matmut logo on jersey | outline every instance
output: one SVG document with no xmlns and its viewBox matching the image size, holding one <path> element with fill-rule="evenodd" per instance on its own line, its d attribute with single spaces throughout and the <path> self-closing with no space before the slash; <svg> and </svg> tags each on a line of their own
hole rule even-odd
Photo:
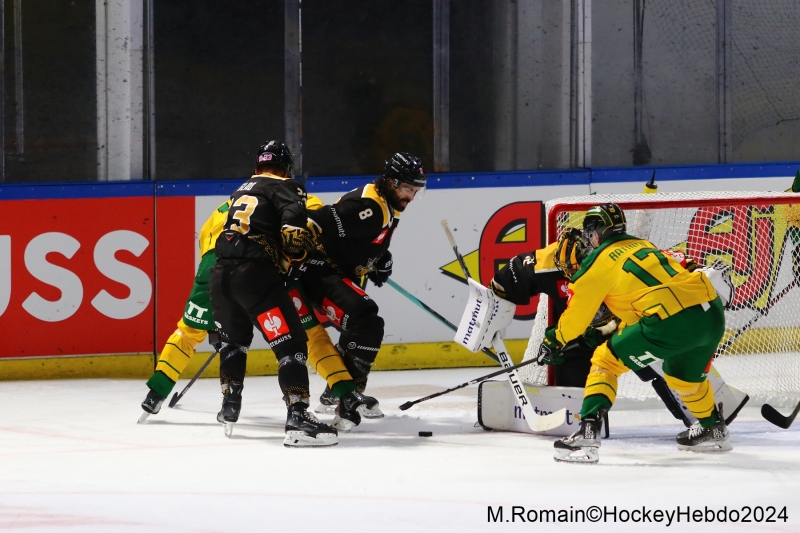
<svg viewBox="0 0 800 533">
<path fill-rule="evenodd" d="M 275 307 L 257 316 L 258 321 L 267 337 L 267 340 L 271 343 L 280 337 L 289 333 L 289 328 L 285 318 L 279 307 Z"/>
<path fill-rule="evenodd" d="M 463 258 L 470 273 L 483 285 L 488 286 L 496 270 L 504 266 L 514 256 L 524 253 L 529 253 L 544 246 L 543 204 L 539 201 L 517 202 L 506 205 L 497 210 L 486 223 L 482 231 L 478 249 L 464 254 Z M 517 305 L 514 319 L 529 320 L 535 316 L 538 303 L 538 295 L 527 305 Z M 439 268 L 444 274 L 466 284 L 466 278 L 458 261 L 455 260 Z M 457 231 L 459 227 L 453 227 Z"/>
</svg>

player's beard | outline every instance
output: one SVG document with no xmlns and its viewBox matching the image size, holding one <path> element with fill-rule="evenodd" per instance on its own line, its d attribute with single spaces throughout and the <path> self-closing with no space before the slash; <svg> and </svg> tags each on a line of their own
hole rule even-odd
<svg viewBox="0 0 800 533">
<path fill-rule="evenodd" d="M 387 191 L 387 199 L 392 208 L 398 211 L 403 212 L 408 204 L 409 200 L 401 199 L 394 188 Z"/>
<path fill-rule="evenodd" d="M 391 180 L 384 178 L 379 178 L 375 183 L 377 190 L 387 201 L 392 208 L 400 212 L 404 211 L 409 202 L 409 200 L 401 199 L 397 193 L 396 189 L 391 184 Z"/>
</svg>

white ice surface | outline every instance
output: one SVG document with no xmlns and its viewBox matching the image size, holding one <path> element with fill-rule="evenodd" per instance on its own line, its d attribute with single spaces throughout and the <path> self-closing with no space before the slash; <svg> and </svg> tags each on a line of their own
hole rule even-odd
<svg viewBox="0 0 800 533">
<path fill-rule="evenodd" d="M 387 418 L 365 421 L 350 434 L 341 434 L 339 446 L 323 449 L 289 449 L 282 446 L 285 411 L 275 377 L 250 377 L 245 382 L 243 414 L 230 440 L 215 419 L 221 397 L 216 379 L 199 380 L 174 410 L 165 406 L 144 424 L 136 425 L 147 388 L 142 381 L 110 380 L 0 382 L 0 529 L 28 532 L 238 532 L 261 531 L 318 532 L 503 531 L 800 531 L 800 421 L 787 431 L 766 423 L 755 409 L 746 409 L 731 427 L 732 453 L 703 455 L 677 451 L 673 436 L 684 428 L 664 411 L 612 411 L 611 438 L 602 443 L 599 465 L 572 465 L 552 461 L 552 437 L 488 432 L 476 427 L 476 386 L 399 411 L 399 404 L 482 375 L 487 369 L 376 372 L 370 378 L 370 392 L 380 399 Z M 545 524 L 516 522 L 488 523 L 488 506 L 504 506 L 504 519 L 511 519 L 512 506 L 525 507 L 525 511 L 585 509 L 592 505 L 656 511 L 752 506 L 787 508 L 788 522 L 743 524 L 653 523 Z M 312 393 L 318 395 L 324 386 L 319 376 L 312 376 Z M 433 431 L 433 438 L 419 438 L 418 431 Z"/>
</svg>

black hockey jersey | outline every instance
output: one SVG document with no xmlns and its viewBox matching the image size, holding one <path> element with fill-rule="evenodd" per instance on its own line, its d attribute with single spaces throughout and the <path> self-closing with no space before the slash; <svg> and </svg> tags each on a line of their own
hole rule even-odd
<svg viewBox="0 0 800 533">
<path fill-rule="evenodd" d="M 285 225 L 305 229 L 307 221 L 306 206 L 307 194 L 302 184 L 296 180 L 265 174 L 253 176 L 239 187 L 231 196 L 230 206 L 223 230 L 223 234 L 217 239 L 216 254 L 218 259 L 271 259 L 276 266 L 280 266 L 282 245 L 281 228 Z M 239 244 L 232 243 L 231 237 L 239 237 L 235 234 L 245 237 L 235 239 Z"/>
<path fill-rule="evenodd" d="M 555 265 L 554 258 L 558 242 L 554 242 L 546 247 L 536 251 L 515 256 L 508 264 L 496 272 L 494 279 L 495 283 L 499 284 L 505 294 L 501 296 L 510 301 L 519 305 L 529 303 L 531 297 L 543 293 L 548 295 L 553 305 L 553 309 L 556 319 L 565 311 L 567 304 L 569 281 Z"/>
<path fill-rule="evenodd" d="M 320 227 L 322 232 L 318 239 L 321 244 L 328 263 L 342 275 L 360 277 L 367 274 L 373 267 L 374 263 L 387 252 L 394 231 L 399 221 L 399 215 L 377 191 L 373 183 L 349 191 L 332 205 L 326 205 L 318 209 L 308 211 L 308 216 Z"/>
</svg>

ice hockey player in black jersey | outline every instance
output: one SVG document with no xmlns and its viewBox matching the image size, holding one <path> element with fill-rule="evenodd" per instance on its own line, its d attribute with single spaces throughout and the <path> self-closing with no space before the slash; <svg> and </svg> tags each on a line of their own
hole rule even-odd
<svg viewBox="0 0 800 533">
<path fill-rule="evenodd" d="M 497 271 L 490 285 L 497 295 L 519 305 L 529 303 L 531 297 L 542 293 L 547 295 L 552 303 L 555 322 L 567 308 L 569 276 L 577 271 L 583 259 L 591 252 L 591 248 L 585 243 L 579 230 L 572 228 L 564 231 L 556 242 L 536 251 L 515 256 L 503 267 Z M 555 373 L 555 384 L 559 386 L 583 387 L 591 365 L 590 360 L 595 347 L 580 345 L 570 351 L 570 358 L 562 364 L 553 366 Z M 603 305 L 593 325 L 598 326 L 612 318 Z"/>
<path fill-rule="evenodd" d="M 278 359 L 278 380 L 287 407 L 285 446 L 329 446 L 337 444 L 337 430 L 321 423 L 309 411 L 309 380 L 306 365 L 307 354 L 306 335 L 293 302 L 287 293 L 285 283 L 287 279 L 297 279 L 305 267 L 304 263 L 313 244 L 313 239 L 307 228 L 306 191 L 301 183 L 293 179 L 293 156 L 283 143 L 271 141 L 262 146 L 258 153 L 255 174 L 233 193 L 223 231 L 217 239 L 215 249 L 218 264 L 212 267 L 209 286 L 214 314 L 222 344 L 220 352 L 220 378 L 223 394 L 222 408 L 217 419 L 225 423 L 228 436 L 240 414 L 247 355 L 253 336 L 253 325 L 259 329 Z"/>
<path fill-rule="evenodd" d="M 379 288 L 392 273 L 393 260 L 389 247 L 401 213 L 425 186 L 427 179 L 420 160 L 410 153 L 397 153 L 385 162 L 384 173 L 371 183 L 348 192 L 334 204 L 308 211 L 311 226 L 318 232 L 318 254 L 311 259 L 302 283 L 311 305 L 327 317 L 341 332 L 335 354 L 315 349 L 311 351 L 316 360 L 310 361 L 328 384 L 320 399 L 322 405 L 316 412 L 326 412 L 336 407 L 335 427 L 346 431 L 359 424 L 362 416 L 376 418 L 383 416 L 376 399 L 364 395 L 368 375 L 380 348 L 384 333 L 384 319 L 378 315 L 378 306 L 358 284 L 364 275 Z"/>
</svg>

